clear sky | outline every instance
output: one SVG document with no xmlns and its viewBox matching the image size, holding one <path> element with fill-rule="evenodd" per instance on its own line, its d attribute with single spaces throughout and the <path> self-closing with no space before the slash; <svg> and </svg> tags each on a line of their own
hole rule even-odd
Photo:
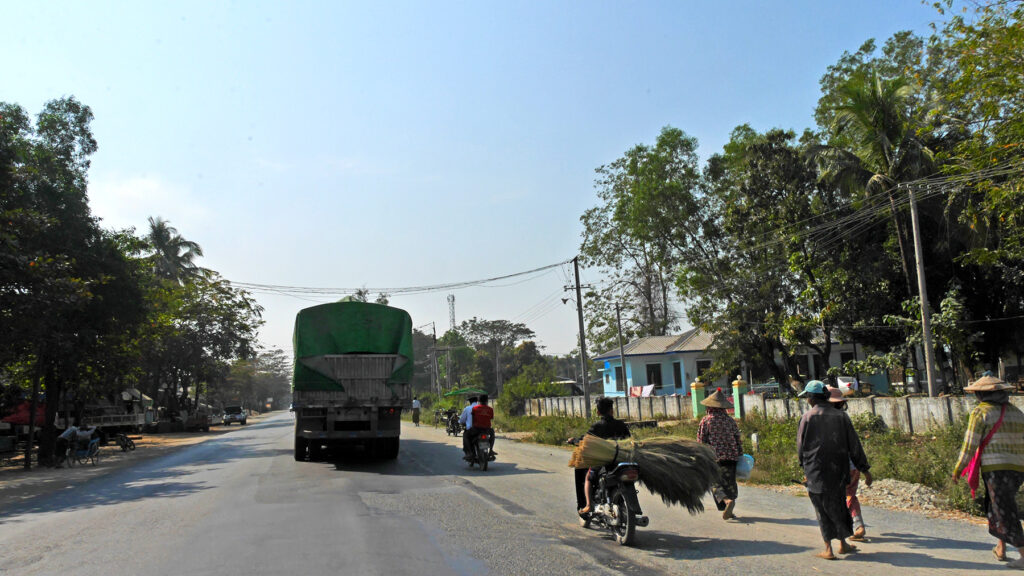
<svg viewBox="0 0 1024 576">
<path fill-rule="evenodd" d="M 146 217 L 160 215 L 206 251 L 202 264 L 235 282 L 338 288 L 423 286 L 506 275 L 570 259 L 579 251 L 582 212 L 595 205 L 594 170 L 639 143 L 653 143 L 662 126 L 673 125 L 698 138 L 703 158 L 720 150 L 734 126 L 747 122 L 757 129 L 810 127 L 824 69 L 870 37 L 882 41 L 903 28 L 926 34 L 937 13 L 919 0 L 742 2 L 540 2 L 254 2 L 33 2 L 2 0 L 0 101 L 19 103 L 34 115 L 48 99 L 72 94 L 92 108 L 98 149 L 90 172 L 90 204 L 106 227 L 146 229 Z M 473 317 L 526 322 L 548 354 L 566 354 L 578 344 L 575 308 L 560 301 L 572 266 L 495 286 L 455 290 L 457 322 Z M 262 342 L 290 351 L 294 313 L 313 302 L 295 296 L 257 294 L 266 311 Z M 409 310 L 416 326 L 436 322 L 439 336 L 448 326 L 447 292 L 392 297 L 392 304 Z M 600 282 L 599 270 L 582 270 L 584 282 Z"/>
</svg>

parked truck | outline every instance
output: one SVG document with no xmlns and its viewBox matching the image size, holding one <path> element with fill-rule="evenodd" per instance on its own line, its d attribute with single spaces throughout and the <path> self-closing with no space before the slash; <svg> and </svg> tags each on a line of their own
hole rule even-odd
<svg viewBox="0 0 1024 576">
<path fill-rule="evenodd" d="M 293 339 L 294 349 L 293 407 L 295 414 L 294 458 L 299 461 L 319 459 L 325 449 L 347 444 L 361 445 L 373 456 L 394 460 L 398 456 L 401 410 L 411 408 L 411 382 L 413 370 L 412 322 L 408 313 L 400 309 L 373 303 L 343 301 L 303 309 L 297 314 Z"/>
</svg>

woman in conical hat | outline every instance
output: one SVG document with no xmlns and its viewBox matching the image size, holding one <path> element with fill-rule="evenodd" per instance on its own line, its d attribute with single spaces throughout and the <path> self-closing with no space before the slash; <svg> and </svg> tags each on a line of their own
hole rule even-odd
<svg viewBox="0 0 1024 576">
<path fill-rule="evenodd" d="M 740 431 L 734 420 L 726 411 L 731 406 L 720 388 L 700 403 L 707 407 L 707 415 L 701 420 L 698 428 L 697 439 L 702 443 L 710 445 L 715 452 L 721 475 L 721 483 L 713 487 L 713 495 L 718 509 L 723 511 L 723 519 L 735 518 L 733 512 L 738 494 L 738 487 L 736 481 L 736 464 L 742 456 L 742 447 Z"/>
<path fill-rule="evenodd" d="M 1016 546 L 1022 558 L 1010 562 L 1009 566 L 1024 570 L 1024 534 L 1015 497 L 1024 480 L 1024 444 L 1020 440 L 1024 435 L 1024 414 L 1009 401 L 1009 391 L 1015 388 L 989 373 L 970 385 L 964 388 L 965 392 L 974 392 L 980 403 L 971 412 L 963 445 L 957 463 L 954 468 L 954 481 L 959 480 L 961 473 L 973 458 L 982 440 L 995 430 L 981 455 L 981 482 L 985 490 L 985 506 L 990 534 L 999 540 L 992 552 L 999 561 L 1007 561 L 1006 544 Z"/>
</svg>

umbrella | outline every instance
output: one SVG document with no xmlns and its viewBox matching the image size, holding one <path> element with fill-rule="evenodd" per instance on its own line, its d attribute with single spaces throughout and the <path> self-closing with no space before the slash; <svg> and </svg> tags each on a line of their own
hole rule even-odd
<svg viewBox="0 0 1024 576">
<path fill-rule="evenodd" d="M 29 425 L 29 402 L 23 402 L 12 414 L 7 416 L 2 419 L 3 422 L 19 425 Z M 45 404 L 38 403 L 35 421 L 36 426 L 42 426 L 45 419 Z"/>
<path fill-rule="evenodd" d="M 470 394 L 486 394 L 487 392 L 483 390 L 476 388 L 468 387 L 463 388 L 454 389 L 444 394 L 445 397 Z"/>
</svg>

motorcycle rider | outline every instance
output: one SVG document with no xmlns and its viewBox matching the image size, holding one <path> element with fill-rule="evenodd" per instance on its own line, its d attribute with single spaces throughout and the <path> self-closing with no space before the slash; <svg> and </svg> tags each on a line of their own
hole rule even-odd
<svg viewBox="0 0 1024 576">
<path fill-rule="evenodd" d="M 600 419 L 591 426 L 587 433 L 605 439 L 619 440 L 632 436 L 626 424 L 621 420 L 616 419 L 613 414 L 614 408 L 614 401 L 607 397 L 603 397 L 598 400 L 596 406 Z M 577 502 L 577 509 L 581 516 L 591 513 L 592 484 L 596 479 L 598 469 L 592 468 L 588 470 L 576 469 L 575 474 Z"/>
<path fill-rule="evenodd" d="M 488 394 L 481 394 L 478 399 L 478 403 L 472 407 L 467 423 L 467 429 L 464 435 L 464 450 L 467 459 L 472 459 L 472 449 L 473 443 L 481 432 L 491 428 L 493 417 L 493 410 L 488 404 Z M 493 453 L 494 434 L 491 434 L 489 442 L 492 449 L 492 457 Z"/>
<path fill-rule="evenodd" d="M 463 442 L 464 458 L 468 460 L 469 459 L 470 451 L 468 440 L 468 434 L 471 423 L 471 414 L 473 409 L 478 403 L 478 399 L 476 396 L 468 397 L 468 403 L 460 415 L 459 422 L 462 426 L 464 431 L 463 436 Z"/>
</svg>

